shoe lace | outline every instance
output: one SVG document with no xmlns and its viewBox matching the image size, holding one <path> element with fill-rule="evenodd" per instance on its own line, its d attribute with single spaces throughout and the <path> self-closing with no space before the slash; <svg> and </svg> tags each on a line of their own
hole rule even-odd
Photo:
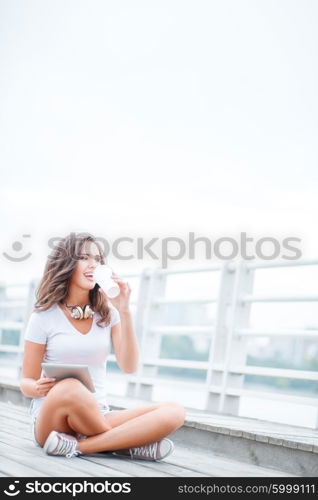
<svg viewBox="0 0 318 500">
<path fill-rule="evenodd" d="M 157 455 L 158 442 L 155 442 L 144 446 L 131 448 L 129 449 L 131 458 L 132 459 L 136 456 L 148 457 L 151 458 L 156 459 Z"/>
<path fill-rule="evenodd" d="M 70 439 L 65 436 L 61 435 L 59 435 L 59 442 L 57 447 L 55 451 L 57 451 L 58 454 L 66 456 L 66 458 L 71 458 L 75 456 L 79 455 L 80 451 L 76 450 L 77 442 L 76 440 Z"/>
</svg>

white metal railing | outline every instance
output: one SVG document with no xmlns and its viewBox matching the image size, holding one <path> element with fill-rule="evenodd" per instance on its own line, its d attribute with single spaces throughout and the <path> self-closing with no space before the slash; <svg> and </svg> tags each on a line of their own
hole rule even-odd
<svg viewBox="0 0 318 500">
<path fill-rule="evenodd" d="M 262 337 L 280 337 L 284 338 L 289 337 L 318 338 L 318 330 L 314 329 L 283 329 L 269 330 L 247 329 L 241 328 L 243 329 L 236 329 L 234 332 L 236 336 Z"/>
<path fill-rule="evenodd" d="M 272 295 L 242 295 L 240 299 L 242 303 L 253 302 L 305 302 L 318 301 L 318 294 L 313 294 L 311 295 L 276 295 L 278 296 Z"/>
<path fill-rule="evenodd" d="M 244 375 L 251 375 L 313 381 L 318 381 L 318 372 L 301 370 L 247 366 L 247 339 L 261 337 L 292 339 L 297 337 L 304 338 L 318 338 L 318 330 L 296 329 L 253 329 L 249 327 L 251 305 L 260 302 L 307 302 L 318 301 L 318 294 L 259 295 L 253 293 L 254 276 L 258 269 L 318 265 L 318 260 L 302 260 L 304 261 L 258 262 L 238 261 L 196 269 L 145 269 L 141 274 L 131 273 L 122 277 L 127 278 L 136 278 L 140 279 L 138 300 L 132 302 L 135 308 L 134 320 L 141 351 L 141 361 L 137 373 L 123 377 L 127 382 L 126 394 L 150 400 L 155 386 L 164 384 L 183 387 L 195 387 L 199 391 L 204 391 L 206 398 L 205 409 L 212 411 L 238 415 L 240 397 L 255 394 L 254 390 L 243 389 Z M 0 286 L 0 343 L 2 331 L 7 330 L 20 332 L 20 342 L 18 346 L 0 344 L 0 352 L 18 353 L 20 361 L 23 347 L 23 331 L 34 302 L 34 292 L 37 284 L 32 280 L 27 301 L 11 301 L 6 298 L 6 285 Z M 221 273 L 218 296 L 195 299 L 170 299 L 166 297 L 167 278 L 171 275 L 190 273 Z M 193 337 L 199 334 L 210 340 L 208 360 L 204 361 L 172 359 L 164 359 L 159 356 L 162 337 L 168 335 L 187 335 Z M 202 325 L 167 325 L 161 324 L 162 315 L 161 310 L 162 306 L 179 304 L 204 306 L 213 303 L 217 306 L 214 324 Z M 206 376 L 204 382 L 192 382 L 159 376 L 158 371 L 159 367 L 205 370 Z M 318 406 L 317 398 L 279 393 L 279 400 Z M 1 310 L 18 308 L 23 309 L 25 321 L 4 320 Z M 277 399 L 277 394 L 263 391 L 256 394 L 265 398 L 272 394 L 273 399 Z M 110 354 L 109 361 L 115 361 L 114 355 Z"/>
</svg>

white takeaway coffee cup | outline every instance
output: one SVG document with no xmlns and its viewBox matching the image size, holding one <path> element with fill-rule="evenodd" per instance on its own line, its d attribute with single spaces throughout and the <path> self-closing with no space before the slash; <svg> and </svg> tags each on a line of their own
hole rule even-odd
<svg viewBox="0 0 318 500">
<path fill-rule="evenodd" d="M 109 298 L 115 298 L 120 293 L 120 289 L 118 284 L 111 278 L 112 272 L 111 268 L 105 265 L 101 264 L 95 269 L 94 274 L 94 279 L 96 282 L 103 290 Z"/>
</svg>

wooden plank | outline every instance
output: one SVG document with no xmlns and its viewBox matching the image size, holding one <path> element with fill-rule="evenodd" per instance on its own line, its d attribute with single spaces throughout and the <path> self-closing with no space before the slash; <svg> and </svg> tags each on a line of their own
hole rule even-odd
<svg viewBox="0 0 318 500">
<path fill-rule="evenodd" d="M 15 418 L 23 420 L 24 420 L 31 417 L 30 416 L 27 412 L 24 412 L 18 411 L 14 409 L 14 410 L 10 407 L 8 408 L 0 408 L 0 414 L 4 416 Z"/>
<path fill-rule="evenodd" d="M 163 473 L 167 473 L 168 475 L 181 476 L 189 476 L 188 470 L 174 465 L 170 465 L 160 462 L 134 461 L 134 463 L 151 470 L 152 471 L 142 470 L 135 470 L 134 473 L 139 472 L 146 476 L 155 474 L 159 471 Z M 17 437 L 16 429 L 11 424 L 6 433 L 0 431 L 0 442 L 4 440 L 13 446 L 17 446 L 21 449 L 26 448 L 40 450 L 31 443 L 31 434 L 19 431 L 19 440 Z M 125 467 L 123 463 L 118 463 L 118 461 L 131 463 L 131 459 L 127 459 L 100 454 L 94 454 L 95 457 L 103 459 L 103 467 L 105 467 L 105 461 L 107 461 L 107 465 L 109 465 L 109 460 L 114 459 L 112 473 L 115 474 L 119 470 L 124 469 L 127 475 L 127 467 L 131 469 L 130 465 Z M 206 475 L 198 472 L 192 471 L 191 473 L 195 476 L 199 476 Z M 91 454 L 84 457 L 87 458 L 91 458 Z"/>
<path fill-rule="evenodd" d="M 158 462 L 144 461 L 142 463 L 143 467 L 146 467 L 150 469 L 160 470 L 168 473 L 176 477 L 207 477 L 208 474 L 203 473 L 186 468 L 181 465 L 173 464 L 169 462 L 169 457 L 168 457 L 162 461 Z M 135 461 L 138 463 L 140 461 Z"/>
<path fill-rule="evenodd" d="M 123 474 L 108 466 L 107 462 L 99 465 L 95 464 L 94 465 L 83 463 L 82 457 L 75 457 L 71 459 L 68 459 L 64 457 L 55 457 L 46 455 L 40 447 L 36 447 L 30 440 L 17 438 L 12 435 L 7 436 L 6 433 L 0 432 L 0 453 L 2 456 L 4 450 L 5 457 L 9 455 L 11 456 L 16 452 L 21 454 L 23 458 L 23 462 L 29 463 L 30 456 L 36 458 L 41 465 L 46 464 L 45 470 L 49 470 L 55 473 L 47 475 L 52 476 L 65 476 L 70 475 L 81 476 L 85 475 L 90 476 L 97 476 L 118 477 L 127 476 L 127 474 Z M 75 471 L 75 475 L 71 473 Z"/>
<path fill-rule="evenodd" d="M 6 436 L 9 438 L 11 443 L 14 444 L 16 438 L 17 439 L 21 439 L 31 444 L 36 447 L 33 441 L 31 431 L 32 430 L 28 429 L 24 430 L 24 429 L 19 430 L 13 427 L 8 427 L 4 430 L 0 430 L 1 439 L 4 439 L 6 442 Z"/>
<path fill-rule="evenodd" d="M 187 477 L 192 474 L 194 476 L 204 476 L 205 474 L 192 470 L 190 475 L 188 469 L 178 466 L 172 464 L 168 464 L 164 462 L 160 462 L 136 461 L 132 462 L 142 467 L 145 467 L 152 470 L 152 472 L 142 471 L 143 475 L 150 475 L 158 472 L 158 470 L 169 475 L 180 476 L 180 477 L 185 476 Z M 16 429 L 12 428 L 8 429 L 6 433 L 0 432 L 0 443 L 4 438 L 7 443 L 20 448 L 34 449 L 39 450 L 39 448 L 35 447 L 32 441 L 31 445 L 30 435 L 24 431 L 19 433 L 19 437 L 17 437 Z M 106 460 L 108 465 L 110 459 L 115 460 L 113 464 L 115 468 L 113 471 L 119 467 L 120 471 L 123 467 L 127 475 L 127 467 L 122 463 L 118 463 L 118 461 L 122 462 L 125 461 L 131 464 L 131 459 L 127 459 L 100 454 L 86 455 L 85 458 L 95 456 L 103 460 L 103 467 Z"/>
<path fill-rule="evenodd" d="M 27 421 L 23 422 L 16 420 L 12 418 L 6 418 L 2 416 L 0 416 L 0 420 L 1 426 L 3 429 L 8 427 L 11 426 L 17 429 L 21 429 L 26 428 L 31 426 L 31 419 Z"/>
<path fill-rule="evenodd" d="M 119 471 L 126 472 L 133 476 L 138 477 L 163 477 L 172 476 L 172 475 L 163 471 L 158 470 L 154 469 L 149 470 L 149 469 L 138 462 L 142 461 L 133 461 L 130 459 L 115 457 L 111 455 L 103 455 L 103 458 L 101 458 L 101 454 L 90 454 L 82 457 L 85 461 L 89 461 L 97 464 L 101 464 L 106 460 L 111 466 L 113 468 Z"/>
<path fill-rule="evenodd" d="M 27 407 L 20 406 L 8 403 L 4 404 L 0 402 L 0 410 L 1 412 L 5 412 L 8 414 L 13 413 L 18 414 L 22 416 L 24 415 L 27 416 L 29 411 Z"/>
<path fill-rule="evenodd" d="M 12 411 L 11 408 L 5 408 L 7 409 L 1 408 L 0 409 L 0 415 L 7 418 L 11 418 L 20 420 L 25 421 L 26 419 L 30 419 L 31 416 L 27 413 L 17 412 L 16 410 Z"/>
<path fill-rule="evenodd" d="M 104 466 L 105 458 L 109 464 L 109 460 L 113 460 L 112 464 L 115 469 L 120 471 L 124 470 L 126 475 L 128 470 L 134 469 L 132 471 L 135 475 L 150 476 L 157 475 L 161 476 L 166 475 L 173 476 L 190 476 L 187 470 L 175 465 L 168 465 L 162 462 L 157 462 L 135 461 L 131 462 L 131 459 L 127 459 L 100 454 L 94 454 L 96 455 L 86 455 L 84 459 L 90 459 L 94 456 L 94 457 L 102 460 Z M 13 439 L 17 431 L 16 422 L 10 422 L 7 429 Z M 20 438 L 22 434 L 26 437 L 27 441 L 31 435 L 26 429 L 26 425 L 18 424 L 23 426 L 19 428 Z M 202 476 L 203 474 L 193 471 L 194 475 Z"/>
<path fill-rule="evenodd" d="M 226 476 L 230 474 L 233 476 L 254 476 L 258 475 L 265 476 L 269 476 L 273 475 L 273 471 L 250 464 L 243 464 L 239 462 L 232 461 L 223 457 L 218 457 L 201 452 L 199 461 L 192 461 L 195 454 L 193 448 L 189 449 L 176 446 L 174 453 L 164 461 L 155 464 L 148 462 L 134 461 L 135 464 L 139 463 L 142 467 L 151 469 L 154 465 L 156 474 L 158 469 L 170 475 L 178 475 L 186 477 L 193 475 L 209 475 Z M 123 463 L 124 459 L 112 457 L 113 460 L 121 460 L 120 464 L 116 463 L 112 465 L 114 469 L 124 470 L 127 475 L 127 466 L 124 467 Z M 10 423 L 7 431 L 11 435 L 13 440 L 15 440 L 16 432 L 15 424 Z M 25 430 L 20 432 L 20 436 L 26 436 L 25 439 L 30 440 L 31 434 Z M 132 472 L 133 475 L 147 475 L 145 471 L 135 469 Z M 286 473 L 276 472 L 276 476 L 286 476 Z M 108 458 L 108 465 L 110 465 L 108 456 L 106 454 L 103 458 Z M 85 456 L 85 458 L 91 458 L 93 455 Z M 177 454 L 182 450 L 177 459 Z M 200 467 L 202 463 L 204 468 Z M 99 454 L 96 458 L 100 458 Z"/>
<path fill-rule="evenodd" d="M 32 439 L 31 428 L 31 423 L 29 424 L 25 424 L 24 426 L 18 425 L 14 422 L 7 422 L 7 420 L 4 424 L 1 418 L 0 419 L 0 426 L 1 430 L 5 431 L 12 434 L 17 435 L 21 433 L 23 436 L 23 434 L 28 435 L 29 438 Z"/>
<path fill-rule="evenodd" d="M 3 412 L 10 413 L 14 413 L 18 415 L 24 416 L 28 416 L 28 414 L 29 408 L 27 408 L 23 406 L 16 405 L 12 403 L 4 403 L 0 401 L 0 411 Z"/>
<path fill-rule="evenodd" d="M 60 476 L 80 477 L 83 476 L 82 472 L 70 467 L 65 466 L 53 459 L 56 457 L 45 456 L 30 452 L 20 448 L 16 448 L 5 443 L 1 442 L 0 445 L 0 461 L 2 462 L 2 457 L 8 457 L 16 463 L 14 464 L 30 467 L 32 467 L 33 475 L 37 476 L 39 472 L 46 476 L 51 476 L 53 470 L 55 475 Z M 12 471 L 13 474 L 17 475 L 14 468 Z M 91 476 L 88 472 L 86 476 Z"/>
<path fill-rule="evenodd" d="M 31 417 L 28 417 L 28 418 L 15 415 L 6 415 L 2 413 L 0 413 L 0 418 L 5 421 L 9 421 L 7 422 L 13 421 L 20 424 L 26 424 L 28 421 L 31 422 Z"/>
<path fill-rule="evenodd" d="M 0 401 L 0 410 L 3 411 L 7 411 L 11 410 L 15 412 L 27 415 L 28 414 L 29 406 L 31 405 L 26 406 L 15 404 L 8 402 L 4 403 L 3 401 Z"/>
<path fill-rule="evenodd" d="M 14 460 L 8 458 L 1 455 L 0 466 L 0 472 L 10 477 L 36 477 L 34 476 L 42 477 L 46 477 L 50 474 L 44 474 L 38 470 L 35 475 L 34 469 L 19 463 Z"/>
<path fill-rule="evenodd" d="M 154 475 L 182 476 L 187 477 L 192 475 L 216 477 L 221 476 L 253 476 L 296 477 L 291 474 L 234 460 L 224 457 L 217 456 L 207 450 L 177 444 L 174 453 L 162 462 L 132 461 L 130 459 L 118 458 L 105 454 L 85 455 L 81 460 L 94 463 L 93 467 L 105 467 L 105 459 L 112 470 L 126 476 L 129 470 L 132 475 L 141 476 Z M 32 442 L 30 429 L 31 421 L 26 408 L 17 407 L 12 411 L 12 405 L 0 404 L 0 424 L 5 426 L 7 433 L 12 441 L 8 444 L 13 444 L 18 434 L 21 441 L 20 445 Z M 233 428 L 237 427 L 238 420 L 243 420 L 246 427 L 246 419 L 223 416 L 218 416 L 218 421 L 213 420 L 214 415 L 195 414 L 196 422 L 208 423 L 227 426 L 231 423 Z M 281 431 L 285 426 L 274 426 Z M 260 433 L 260 426 L 263 422 L 258 421 L 258 429 Z M 272 430 L 269 424 L 266 430 Z M 307 429 L 308 433 L 315 432 Z M 102 465 L 99 460 L 103 461 Z"/>
<path fill-rule="evenodd" d="M 16 404 L 12 402 L 8 401 L 0 401 L 0 407 L 9 407 L 7 406 L 18 408 L 23 410 L 28 408 L 25 406 L 21 404 Z M 31 397 L 30 399 L 30 404 L 31 402 Z"/>
<path fill-rule="evenodd" d="M 30 426 L 32 421 L 31 418 L 24 420 L 26 421 L 17 420 L 17 419 L 13 417 L 11 418 L 0 415 L 0 421 L 3 427 L 6 426 L 10 426 L 8 425 L 14 426 L 18 429 L 19 428 L 27 427 Z"/>
</svg>

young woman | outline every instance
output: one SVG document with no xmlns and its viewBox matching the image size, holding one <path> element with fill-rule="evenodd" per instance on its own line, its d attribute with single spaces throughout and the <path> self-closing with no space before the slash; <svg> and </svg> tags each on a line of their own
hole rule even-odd
<svg viewBox="0 0 318 500">
<path fill-rule="evenodd" d="M 95 267 L 105 263 L 102 248 L 94 237 L 87 233 L 76 235 L 72 233 L 58 243 L 48 258 L 42 279 L 37 290 L 37 301 L 26 328 L 23 365 L 20 389 L 25 396 L 33 398 L 30 408 L 34 441 L 49 455 L 60 455 L 68 457 L 105 451 L 112 452 L 117 455 L 150 460 L 161 460 L 173 451 L 173 443 L 165 437 L 183 424 L 185 414 L 183 406 L 173 402 L 161 403 L 134 409 L 111 411 L 106 400 L 106 392 L 111 384 L 106 375 L 106 360 L 112 343 L 117 363 L 124 373 L 136 372 L 138 364 L 138 347 L 129 305 L 131 291 L 130 286 L 113 273 L 112 278 L 120 286 L 120 293 L 115 299 L 109 299 L 92 277 Z M 90 392 L 78 379 L 70 378 L 59 381 L 45 377 L 41 370 L 41 362 L 87 364 L 95 386 L 95 392 Z"/>
</svg>

